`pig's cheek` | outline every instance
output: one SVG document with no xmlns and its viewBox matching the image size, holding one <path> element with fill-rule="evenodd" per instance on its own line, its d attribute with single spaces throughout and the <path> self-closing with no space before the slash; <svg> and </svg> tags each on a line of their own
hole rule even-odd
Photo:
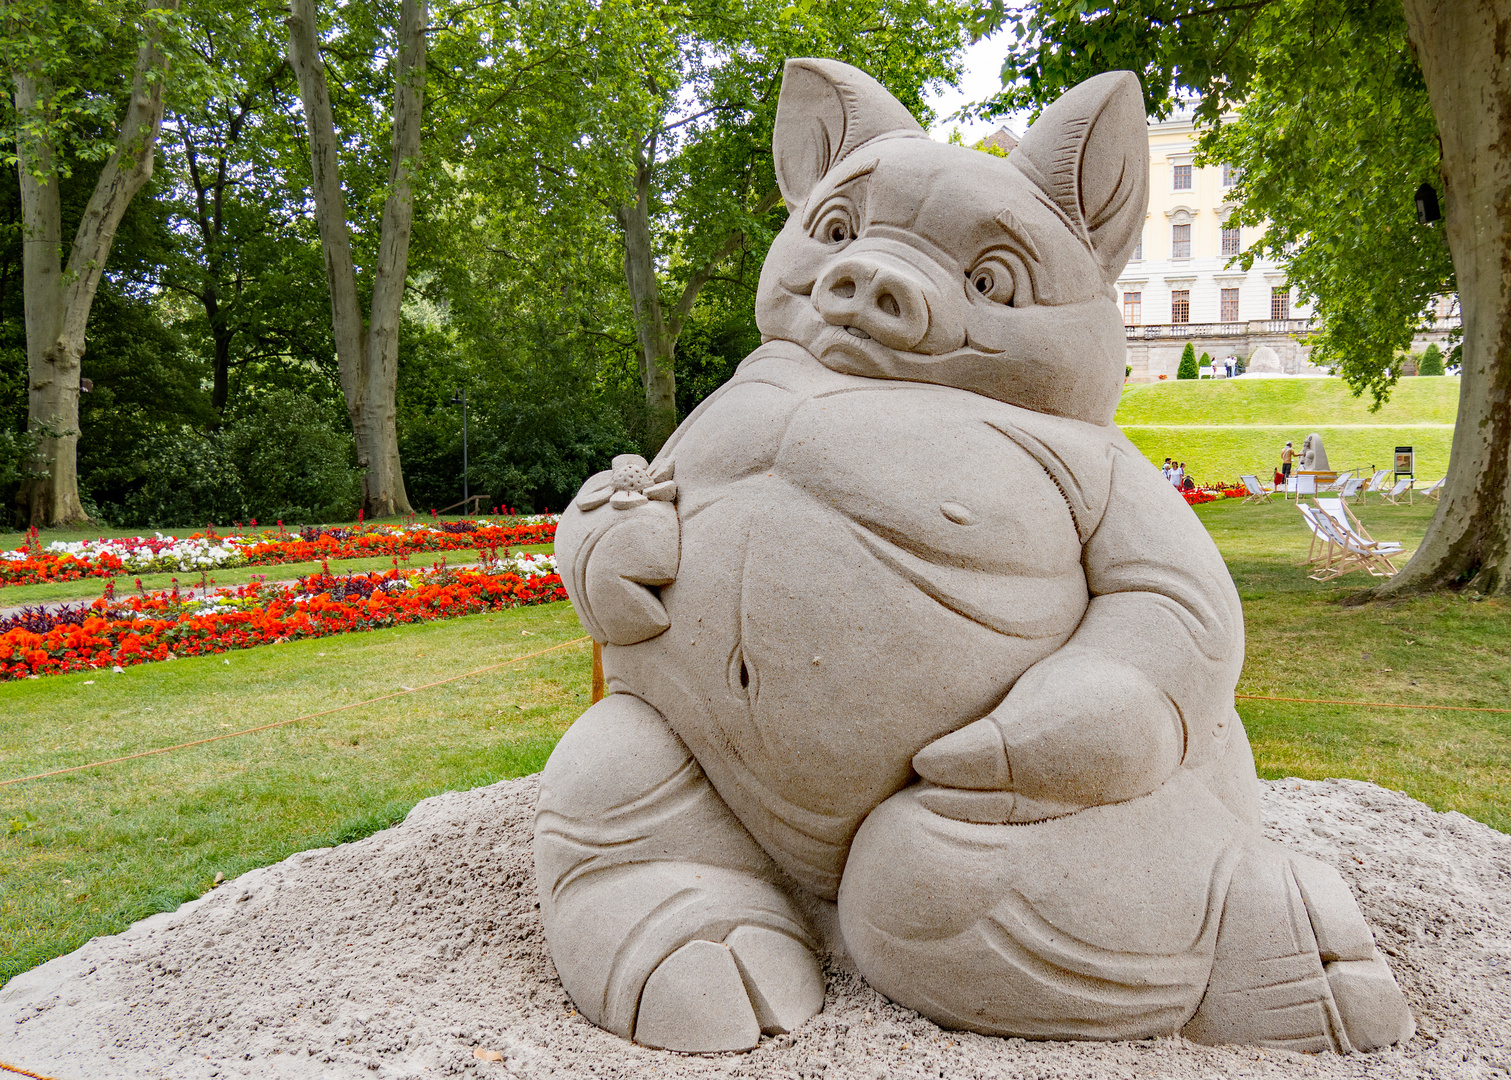
<svg viewBox="0 0 1511 1080">
<path fill-rule="evenodd" d="M 807 346 L 811 345 L 826 325 L 813 306 L 810 297 L 792 293 L 783 289 L 775 289 L 757 299 L 757 326 L 766 338 L 777 337 Z"/>
</svg>

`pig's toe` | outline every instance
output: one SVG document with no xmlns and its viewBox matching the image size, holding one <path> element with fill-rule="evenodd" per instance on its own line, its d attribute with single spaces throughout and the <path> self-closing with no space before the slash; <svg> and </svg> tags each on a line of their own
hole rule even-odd
<svg viewBox="0 0 1511 1080">
<path fill-rule="evenodd" d="M 771 1034 L 789 1031 L 819 1011 L 823 1004 L 824 982 L 818 962 L 806 945 L 776 931 L 750 926 L 735 929 L 723 943 L 701 940 L 691 941 L 668 956 L 649 977 L 642 993 L 633 1037 L 643 1045 L 689 1053 L 740 1051 L 754 1048 L 763 1032 Z"/>
</svg>

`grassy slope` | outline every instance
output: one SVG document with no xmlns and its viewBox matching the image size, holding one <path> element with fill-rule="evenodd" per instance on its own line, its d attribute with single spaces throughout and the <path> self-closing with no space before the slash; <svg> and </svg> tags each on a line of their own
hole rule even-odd
<svg viewBox="0 0 1511 1080">
<path fill-rule="evenodd" d="M 517 665 L 358 709 L 191 749 L 0 789 L 0 819 L 17 831 L 0 830 L 0 981 L 155 911 L 168 910 L 206 891 L 218 871 L 230 877 L 301 850 L 355 839 L 400 820 L 417 800 L 438 792 L 472 787 L 539 770 L 560 734 L 588 703 L 590 651 L 586 641 Z M 569 604 L 560 604 L 131 668 L 123 675 L 92 673 L 0 684 L 0 778 L 26 775 L 245 728 L 386 694 L 582 636 Z"/>
<path fill-rule="evenodd" d="M 1190 473 L 1202 482 L 1233 480 L 1245 472 L 1267 478 L 1278 464 L 1280 447 L 1289 439 L 1299 448 L 1306 433 L 1320 433 L 1332 465 L 1339 468 L 1389 467 L 1395 445 L 1415 446 L 1419 477 L 1437 477 L 1446 471 L 1457 405 L 1458 377 L 1404 379 L 1398 384 L 1389 402 L 1376 413 L 1370 413 L 1367 399 L 1354 398 L 1340 379 L 1263 379 L 1180 381 L 1127 386 L 1115 418 L 1137 447 L 1156 464 L 1168 455 L 1187 462 Z"/>
<path fill-rule="evenodd" d="M 45 602 L 91 600 L 102 595 L 106 579 L 92 578 L 63 582 L 51 582 L 32 585 L 0 587 L 0 608 Z M 259 566 L 250 566 L 219 569 L 206 576 L 217 586 L 227 586 L 247 583 L 259 576 L 271 581 L 290 580 L 320 572 L 322 565 L 319 561 Z M 460 565 L 477 561 L 477 552 L 471 548 L 447 552 L 422 553 L 409 560 L 399 560 L 401 569 L 428 567 L 445 556 L 449 565 Z M 330 571 L 338 573 L 385 571 L 393 568 L 392 556 L 329 561 Z M 183 587 L 198 587 L 202 578 L 196 573 L 183 572 L 140 575 L 144 589 L 171 589 L 175 577 Z M 520 545 L 509 550 L 513 552 L 551 553 L 555 549 L 552 544 Z M 135 588 L 134 577 L 115 578 L 118 595 Z"/>
</svg>

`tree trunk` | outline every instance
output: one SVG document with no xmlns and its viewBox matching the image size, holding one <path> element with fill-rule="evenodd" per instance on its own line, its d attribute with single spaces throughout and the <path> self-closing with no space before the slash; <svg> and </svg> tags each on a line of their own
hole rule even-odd
<svg viewBox="0 0 1511 1080">
<path fill-rule="evenodd" d="M 1447 480 L 1436 512 L 1419 549 L 1401 573 L 1372 592 L 1379 598 L 1466 586 L 1486 594 L 1511 593 L 1511 269 L 1511 70 L 1511 0 L 1404 0 L 1405 15 L 1438 125 L 1447 235 L 1457 277 L 1463 321 L 1461 392 Z"/>
<path fill-rule="evenodd" d="M 615 216 L 624 234 L 624 272 L 636 319 L 640 369 L 648 414 L 646 456 L 653 457 L 677 427 L 675 364 L 676 344 L 702 288 L 710 281 L 718 266 L 744 246 L 745 234 L 734 229 L 689 278 L 669 315 L 662 306 L 649 218 L 649 197 L 657 139 L 649 139 L 647 153 L 636 161 L 635 201 L 615 208 Z M 780 191 L 774 187 L 751 211 L 758 217 L 772 210 L 780 200 Z"/>
<path fill-rule="evenodd" d="M 104 166 L 76 231 L 65 274 L 61 266 L 61 216 L 54 146 L 18 126 L 17 152 L 24 238 L 23 255 L 29 386 L 29 429 L 38 440 L 31 476 L 18 496 L 33 526 L 87 522 L 77 490 L 77 463 L 79 379 L 89 313 L 118 228 L 128 204 L 149 179 L 163 115 L 163 83 L 167 63 L 161 52 L 161 25 L 151 21 L 136 58 L 130 99 L 114 150 Z M 12 71 L 18 117 L 48 121 L 52 112 L 52 85 L 25 66 Z M 155 0 L 158 9 L 177 10 L 179 0 Z"/>
<path fill-rule="evenodd" d="M 320 58 L 314 0 L 290 0 L 289 59 L 298 79 L 310 146 L 313 192 L 331 299 L 334 335 L 340 375 L 364 481 L 363 507 L 370 516 L 390 516 L 411 512 L 403 482 L 396 430 L 396 393 L 398 336 L 412 222 L 411 173 L 419 150 L 425 64 L 426 0 L 402 0 L 393 115 L 393 134 L 389 188 L 382 222 L 369 325 L 365 324 L 359 301 L 345 204 L 339 177 L 338 145 L 323 64 Z"/>
<path fill-rule="evenodd" d="M 640 369 L 647 411 L 646 455 L 652 458 L 676 428 L 675 350 L 677 333 L 668 326 L 660 297 L 649 218 L 649 196 L 656 141 L 652 137 L 647 155 L 636 161 L 635 200 L 616 209 L 616 216 L 623 231 L 625 251 L 624 271 L 636 321 L 637 338 L 640 346 Z"/>
</svg>

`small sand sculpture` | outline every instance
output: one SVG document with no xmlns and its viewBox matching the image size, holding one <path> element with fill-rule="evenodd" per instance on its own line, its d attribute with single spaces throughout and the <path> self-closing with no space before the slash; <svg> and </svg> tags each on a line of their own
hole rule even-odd
<svg viewBox="0 0 1511 1080">
<path fill-rule="evenodd" d="M 1112 422 L 1123 380 L 1126 336 L 1112 288 L 1144 226 L 1148 179 L 1144 100 L 1135 75 L 1109 72 L 1075 87 L 1045 111 L 1007 160 L 928 140 L 912 116 L 871 77 L 842 63 L 804 58 L 787 63 L 773 142 L 777 175 L 790 215 L 763 268 L 756 311 L 765 343 L 681 425 L 652 463 L 626 456 L 586 484 L 560 523 L 556 552 L 570 599 L 603 651 L 608 693 L 565 734 L 542 774 L 534 845 L 542 914 L 554 964 L 578 1009 L 600 1026 L 649 1046 L 699 1052 L 743 1049 L 803 1023 L 825 1000 L 819 952 L 844 951 L 876 990 L 949 1028 L 1048 1039 L 1142 1039 L 1178 1031 L 1195 1041 L 1343 1051 L 1381 1047 L 1410 1036 L 1414 1022 L 1347 886 L 1334 868 L 1262 839 L 1253 757 L 1232 700 L 1244 646 L 1241 604 L 1220 555 L 1193 513 Z"/>
<path fill-rule="evenodd" d="M 1306 436 L 1302 444 L 1300 459 L 1300 472 L 1331 472 L 1321 437 L 1316 432 Z"/>
</svg>

